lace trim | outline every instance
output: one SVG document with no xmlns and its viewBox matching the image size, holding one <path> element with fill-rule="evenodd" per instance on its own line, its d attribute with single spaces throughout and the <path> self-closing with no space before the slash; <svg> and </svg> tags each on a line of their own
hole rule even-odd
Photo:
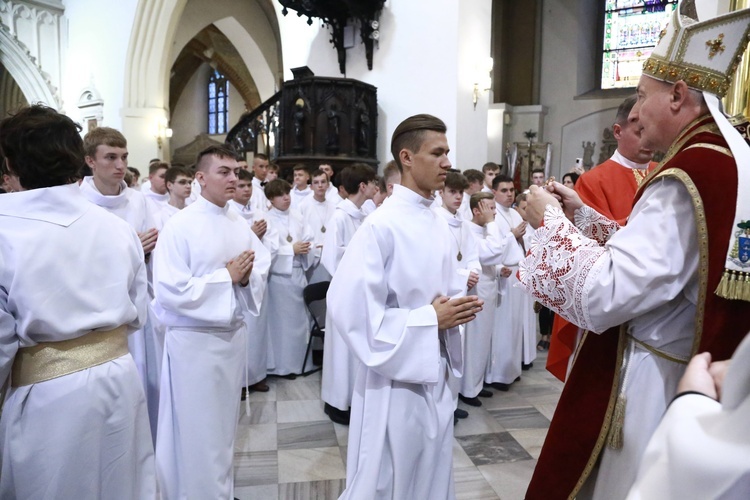
<svg viewBox="0 0 750 500">
<path fill-rule="evenodd" d="M 520 282 L 535 299 L 581 328 L 593 330 L 587 307 L 588 302 L 587 297 L 591 285 L 586 286 L 587 279 L 595 267 L 594 276 L 601 270 L 601 263 L 597 266 L 597 262 L 606 251 L 597 241 L 585 237 L 565 216 L 561 209 L 551 206 L 546 207 L 543 226 L 540 226 L 532 237 L 528 255 L 520 262 L 518 274 Z"/>
<path fill-rule="evenodd" d="M 585 237 L 598 241 L 599 245 L 604 245 L 613 234 L 621 228 L 617 222 L 610 220 L 590 207 L 585 205 L 575 211 L 574 217 L 575 221 L 575 225 Z"/>
</svg>

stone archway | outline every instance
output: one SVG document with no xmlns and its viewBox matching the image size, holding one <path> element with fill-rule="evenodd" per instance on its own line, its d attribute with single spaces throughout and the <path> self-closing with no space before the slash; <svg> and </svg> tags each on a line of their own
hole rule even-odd
<svg viewBox="0 0 750 500">
<path fill-rule="evenodd" d="M 155 123 L 169 120 L 169 87 L 172 51 L 175 39 L 179 36 L 177 29 L 189 0 L 139 0 L 132 29 L 126 60 L 126 75 L 122 113 L 123 121 L 123 133 L 128 137 L 130 156 L 134 164 L 146 164 L 150 158 L 158 157 L 168 159 L 168 151 L 160 149 L 154 136 Z M 281 57 L 280 38 L 275 11 L 270 0 L 256 0 L 262 10 L 273 17 L 272 27 L 278 47 L 279 66 Z M 233 3 L 240 9 L 242 4 L 238 2 Z"/>
<path fill-rule="evenodd" d="M 63 106 L 56 88 L 52 86 L 50 79 L 46 77 L 30 52 L 4 25 L 0 23 L 0 61 L 23 94 L 27 102 L 35 103 L 40 102 L 59 110 Z"/>
</svg>

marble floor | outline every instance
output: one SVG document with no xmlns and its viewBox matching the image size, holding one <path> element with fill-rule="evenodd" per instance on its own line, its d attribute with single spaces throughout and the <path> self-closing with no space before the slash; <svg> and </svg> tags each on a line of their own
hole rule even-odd
<svg viewBox="0 0 750 500">
<path fill-rule="evenodd" d="M 250 414 L 242 407 L 235 453 L 235 496 L 242 500 L 319 500 L 336 499 L 345 486 L 345 470 L 348 427 L 331 422 L 325 414 L 320 396 L 320 372 L 292 380 L 269 378 L 270 391 L 266 393 L 252 393 L 249 397 Z M 508 500 L 522 499 L 529 481 L 563 385 L 544 369 L 546 358 L 545 352 L 508 392 L 493 391 L 493 398 L 482 398 L 483 406 L 479 408 L 470 407 L 459 401 L 459 407 L 469 411 L 469 417 L 456 424 L 453 451 L 456 494 L 459 500 L 499 499 Z"/>
</svg>

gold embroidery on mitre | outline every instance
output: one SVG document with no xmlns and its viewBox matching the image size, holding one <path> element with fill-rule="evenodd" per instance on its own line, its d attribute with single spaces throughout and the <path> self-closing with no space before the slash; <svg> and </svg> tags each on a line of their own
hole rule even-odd
<svg viewBox="0 0 750 500">
<path fill-rule="evenodd" d="M 709 40 L 705 42 L 705 43 L 709 50 L 708 58 L 711 59 L 718 53 L 722 53 L 726 50 L 723 42 L 724 34 L 720 33 L 717 38 L 718 39 L 713 40 Z"/>
</svg>

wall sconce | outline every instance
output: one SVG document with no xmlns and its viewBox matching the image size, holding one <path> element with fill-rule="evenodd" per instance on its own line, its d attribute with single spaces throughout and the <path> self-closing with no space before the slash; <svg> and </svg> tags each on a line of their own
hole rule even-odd
<svg viewBox="0 0 750 500">
<path fill-rule="evenodd" d="M 172 129 L 168 127 L 168 122 L 166 118 L 157 118 L 155 123 L 154 134 L 157 141 L 158 148 L 162 149 L 164 140 L 172 137 L 173 133 Z"/>
<path fill-rule="evenodd" d="M 475 110 L 480 95 L 482 91 L 489 91 L 492 86 L 492 78 L 491 74 L 493 69 L 494 63 L 493 58 L 489 57 L 484 62 L 475 64 L 475 82 L 473 87 L 472 100 L 474 108 Z"/>
</svg>

